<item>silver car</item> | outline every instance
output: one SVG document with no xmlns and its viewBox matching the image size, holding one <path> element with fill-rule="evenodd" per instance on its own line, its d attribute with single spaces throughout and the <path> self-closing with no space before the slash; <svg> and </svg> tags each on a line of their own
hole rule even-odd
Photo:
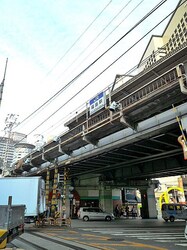
<svg viewBox="0 0 187 250">
<path fill-rule="evenodd" d="M 114 219 L 115 218 L 113 214 L 114 213 L 109 213 L 104 211 L 98 207 L 81 207 L 78 212 L 78 218 L 81 219 L 85 221 L 94 220 L 101 220 L 110 221 Z"/>
</svg>

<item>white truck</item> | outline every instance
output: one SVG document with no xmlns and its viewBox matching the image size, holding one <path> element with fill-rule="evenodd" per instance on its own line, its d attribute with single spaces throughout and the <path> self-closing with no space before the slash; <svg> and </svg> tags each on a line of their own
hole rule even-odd
<svg viewBox="0 0 187 250">
<path fill-rule="evenodd" d="M 12 205 L 17 205 L 22 204 L 26 206 L 25 217 L 25 222 L 34 222 L 35 218 L 36 217 L 41 214 L 44 213 L 46 208 L 45 203 L 45 181 L 40 177 L 3 177 L 5 178 L 0 178 L 0 205 L 6 205 L 9 196 L 12 196 Z"/>
</svg>

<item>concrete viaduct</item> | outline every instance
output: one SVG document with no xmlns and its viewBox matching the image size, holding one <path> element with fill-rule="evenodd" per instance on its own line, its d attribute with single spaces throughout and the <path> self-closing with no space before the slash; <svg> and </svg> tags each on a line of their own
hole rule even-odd
<svg viewBox="0 0 187 250">
<path fill-rule="evenodd" d="M 123 186 L 140 188 L 142 196 L 148 192 L 148 196 L 152 197 L 155 182 L 149 181 L 153 178 L 167 176 L 187 174 L 187 162 L 184 158 L 183 147 L 178 143 L 178 138 L 182 133 L 186 134 L 187 120 L 187 44 L 186 42 L 179 47 L 133 77 L 125 83 L 107 94 L 105 107 L 90 116 L 88 108 L 65 124 L 69 130 L 55 138 L 41 148 L 34 151 L 15 164 L 14 174 L 20 175 L 27 170 L 27 176 L 38 175 L 42 175 L 45 179 L 47 170 L 50 170 L 50 179 L 53 179 L 54 169 L 58 169 L 58 173 L 63 173 L 65 167 L 68 169 L 69 180 L 78 190 L 82 188 L 83 197 L 86 189 L 96 190 L 99 185 L 99 197 L 112 197 L 111 189 L 125 187 Z M 145 218 L 155 218 L 155 211 L 149 201 L 142 205 L 149 208 L 145 212 Z M 112 209 L 108 200 L 104 198 L 99 200 L 105 208 Z M 113 101 L 118 104 L 118 109 L 111 111 L 109 107 Z M 183 127 L 181 132 L 181 126 L 181 123 Z"/>
</svg>

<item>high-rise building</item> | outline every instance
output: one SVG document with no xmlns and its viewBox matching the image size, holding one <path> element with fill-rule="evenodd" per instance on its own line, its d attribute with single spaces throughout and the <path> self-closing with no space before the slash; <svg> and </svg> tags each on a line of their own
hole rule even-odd
<svg viewBox="0 0 187 250">
<path fill-rule="evenodd" d="M 31 153 L 31 151 L 36 147 L 32 144 L 22 142 L 18 143 L 14 146 L 14 152 L 12 162 L 12 167 L 13 165 L 13 164 L 17 162 L 19 160 L 23 158 L 24 158 L 24 156 L 30 153 Z"/>
<path fill-rule="evenodd" d="M 186 2 L 183 0 L 179 1 L 179 2 L 176 10 L 171 17 L 162 35 L 154 35 L 151 37 L 149 42 L 146 48 L 139 64 L 139 67 L 140 71 L 149 67 L 157 61 L 168 54 L 173 52 L 176 48 L 178 48 L 184 44 L 187 40 L 187 10 L 186 12 L 187 7 Z"/>
<path fill-rule="evenodd" d="M 9 169 L 12 167 L 12 163 L 15 162 L 31 152 L 35 146 L 31 144 L 27 143 L 27 137 L 26 135 L 21 133 L 14 132 L 8 137 L 0 137 L 0 169 Z"/>
<path fill-rule="evenodd" d="M 2 169 L 6 166 L 10 166 L 12 162 L 14 151 L 14 146 L 15 142 L 11 139 L 6 137 L 0 137 L 0 168 Z"/>
</svg>

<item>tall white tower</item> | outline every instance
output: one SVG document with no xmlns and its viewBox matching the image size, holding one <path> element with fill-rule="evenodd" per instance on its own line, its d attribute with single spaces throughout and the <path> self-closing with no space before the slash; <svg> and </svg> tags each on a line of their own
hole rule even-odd
<svg viewBox="0 0 187 250">
<path fill-rule="evenodd" d="M 8 163 L 8 156 L 10 141 L 12 138 L 11 139 L 12 134 L 12 130 L 13 128 L 17 123 L 18 115 L 12 114 L 8 114 L 5 120 L 5 127 L 4 129 L 5 133 L 5 137 L 7 137 L 5 148 L 3 160 L 2 173 L 3 176 L 9 175 L 9 167 L 7 163 Z"/>
</svg>

